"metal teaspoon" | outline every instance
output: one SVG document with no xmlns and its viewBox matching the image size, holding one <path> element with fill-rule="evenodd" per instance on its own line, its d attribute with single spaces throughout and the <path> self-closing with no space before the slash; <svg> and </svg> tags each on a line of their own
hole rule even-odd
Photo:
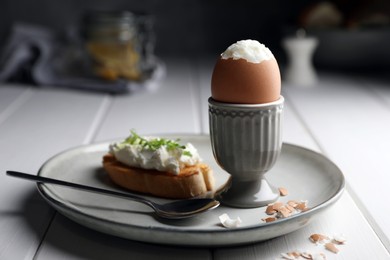
<svg viewBox="0 0 390 260">
<path fill-rule="evenodd" d="M 47 183 L 59 185 L 73 188 L 97 193 L 119 197 L 132 200 L 146 205 L 152 208 L 159 217 L 170 219 L 179 219 L 191 217 L 195 215 L 215 208 L 219 206 L 219 201 L 209 198 L 196 198 L 192 199 L 178 200 L 164 204 L 159 204 L 135 195 L 98 188 L 65 181 L 34 175 L 24 173 L 15 171 L 7 171 L 6 174 L 13 177 L 23 178 L 24 179 L 41 183 Z"/>
</svg>

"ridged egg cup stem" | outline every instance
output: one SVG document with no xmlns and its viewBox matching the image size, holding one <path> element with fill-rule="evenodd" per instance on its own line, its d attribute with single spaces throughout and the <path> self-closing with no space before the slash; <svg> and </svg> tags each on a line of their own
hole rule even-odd
<svg viewBox="0 0 390 260">
<path fill-rule="evenodd" d="M 282 118 L 284 99 L 281 95 L 278 100 L 273 102 L 260 104 L 235 104 L 219 102 L 209 97 L 209 111 L 210 133 L 211 142 L 214 156 L 219 165 L 231 175 L 229 180 L 225 187 L 217 195 L 219 200 L 226 205 L 243 208 L 261 207 L 277 200 L 279 196 L 279 191 L 267 181 L 264 175 L 273 167 L 279 156 L 282 144 Z"/>
</svg>

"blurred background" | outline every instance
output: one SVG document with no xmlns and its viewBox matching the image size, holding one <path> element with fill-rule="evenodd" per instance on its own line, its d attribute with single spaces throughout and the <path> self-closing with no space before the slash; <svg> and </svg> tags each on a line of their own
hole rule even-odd
<svg viewBox="0 0 390 260">
<path fill-rule="evenodd" d="M 209 1 L 203 0 L 192 0 L 188 1 L 172 0 L 159 1 L 155 0 L 134 1 L 130 0 L 65 0 L 54 1 L 44 0 L 2 0 L 0 11 L 0 46 L 4 49 L 16 24 L 40 26 L 63 37 L 63 43 L 71 42 L 84 33 L 86 13 L 94 11 L 126 10 L 148 18 L 150 51 L 160 57 L 172 56 L 197 57 L 210 54 L 217 55 L 225 50 L 227 46 L 241 39 L 255 39 L 263 43 L 272 50 L 282 66 L 286 61 L 286 53 L 281 44 L 284 38 L 294 36 L 298 28 L 304 28 L 307 36 L 315 36 L 319 43 L 313 57 L 313 64 L 319 69 L 358 71 L 388 71 L 390 67 L 390 0 L 337 0 L 327 1 L 305 0 L 298 1 L 282 0 L 265 1 L 244 0 L 227 2 L 220 0 Z"/>
</svg>

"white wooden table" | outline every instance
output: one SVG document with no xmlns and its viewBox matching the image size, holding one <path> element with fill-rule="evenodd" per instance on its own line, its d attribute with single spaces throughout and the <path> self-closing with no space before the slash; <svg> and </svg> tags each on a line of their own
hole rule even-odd
<svg viewBox="0 0 390 260">
<path fill-rule="evenodd" d="M 4 84 L 0 86 L 0 259 L 211 259 L 280 259 L 280 254 L 298 249 L 324 252 L 328 259 L 390 259 L 390 206 L 386 201 L 390 176 L 390 82 L 332 74 L 321 74 L 319 84 L 312 88 L 301 88 L 283 83 L 283 94 L 286 99 L 284 141 L 306 147 L 325 154 L 341 168 L 347 180 L 347 190 L 336 204 L 318 217 L 308 226 L 290 234 L 260 243 L 236 247 L 214 248 L 191 248 L 150 244 L 127 240 L 96 232 L 73 222 L 55 211 L 40 197 L 34 184 L 6 176 L 5 170 L 17 170 L 36 174 L 40 166 L 50 157 L 66 149 L 80 145 L 125 137 L 130 129 L 136 129 L 141 134 L 170 133 L 208 134 L 207 99 L 210 95 L 210 79 L 214 60 L 208 59 L 189 60 L 183 59 L 167 59 L 167 76 L 162 81 L 157 91 L 114 96 L 100 93 L 93 93 L 71 90 Z M 313 233 L 333 234 L 342 233 L 348 238 L 347 244 L 340 247 L 341 251 L 336 255 L 309 242 L 308 237 Z"/>
</svg>

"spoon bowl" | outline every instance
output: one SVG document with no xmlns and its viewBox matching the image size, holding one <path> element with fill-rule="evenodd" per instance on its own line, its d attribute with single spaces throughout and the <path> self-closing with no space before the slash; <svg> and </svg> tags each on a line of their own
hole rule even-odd
<svg viewBox="0 0 390 260">
<path fill-rule="evenodd" d="M 7 175 L 41 183 L 47 183 L 64 186 L 81 190 L 112 196 L 128 199 L 144 204 L 152 208 L 158 217 L 169 219 L 179 219 L 191 217 L 204 212 L 215 208 L 219 206 L 219 201 L 211 198 L 195 198 L 182 200 L 178 200 L 164 204 L 160 204 L 144 198 L 140 196 L 138 196 L 128 193 L 120 192 L 98 188 L 60 180 L 14 171 L 6 171 Z"/>
</svg>

